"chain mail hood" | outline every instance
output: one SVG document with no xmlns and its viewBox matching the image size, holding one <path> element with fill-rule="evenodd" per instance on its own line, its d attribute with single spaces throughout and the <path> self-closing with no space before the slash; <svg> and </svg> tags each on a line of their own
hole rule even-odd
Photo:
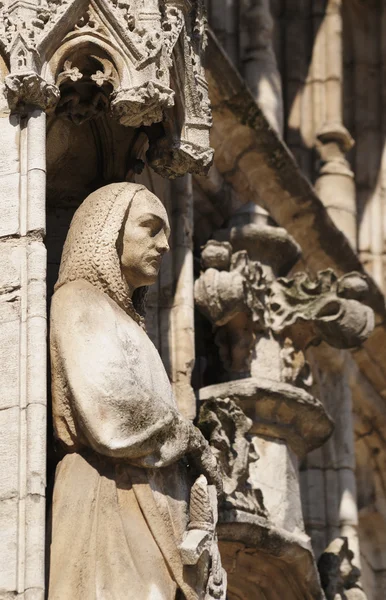
<svg viewBox="0 0 386 600">
<path fill-rule="evenodd" d="M 105 293 L 139 323 L 143 325 L 143 320 L 135 309 L 129 294 L 128 286 L 122 274 L 117 247 L 117 240 L 128 210 L 134 198 L 137 194 L 154 196 L 142 185 L 126 182 L 112 184 L 102 187 L 88 196 L 74 214 L 64 245 L 58 280 L 55 286 L 55 291 L 67 282 L 82 279 L 87 281 L 100 290 Z"/>
</svg>

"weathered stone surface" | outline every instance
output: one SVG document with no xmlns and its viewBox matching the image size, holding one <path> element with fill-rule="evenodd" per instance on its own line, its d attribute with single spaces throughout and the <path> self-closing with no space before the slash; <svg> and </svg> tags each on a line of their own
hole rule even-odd
<svg viewBox="0 0 386 600">
<path fill-rule="evenodd" d="M 17 588 L 17 576 L 18 534 L 18 498 L 0 499 L 0 541 L 1 545 L 0 562 L 1 581 L 0 594 L 7 598 L 7 593 L 11 598 Z"/>
<path fill-rule="evenodd" d="M 247 203 L 254 198 L 265 206 L 275 221 L 292 235 L 301 247 L 308 267 L 315 274 L 318 270 L 333 268 L 338 275 L 351 271 L 363 272 L 363 266 L 345 237 L 332 222 L 320 200 L 300 170 L 294 158 L 270 127 L 240 77 L 227 59 L 213 36 L 209 35 L 209 45 L 206 73 L 209 85 L 214 120 L 212 138 L 216 153 L 216 164 L 220 172 L 238 194 L 240 202 Z M 386 389 L 386 374 L 384 366 L 386 359 L 385 305 L 383 296 L 371 278 L 368 302 L 375 312 L 376 331 L 354 355 L 361 369 L 371 380 L 380 394 Z M 251 130 L 254 135 L 255 160 L 249 163 L 251 171 L 241 170 L 239 161 L 243 154 L 237 153 L 237 144 L 227 145 L 227 136 L 231 129 L 237 129 L 241 136 L 250 136 Z M 226 148 L 228 168 L 221 167 Z M 297 52 L 298 61 L 305 52 Z M 221 75 L 225 70 L 228 74 L 227 79 Z"/>
<path fill-rule="evenodd" d="M 256 472 L 255 463 L 260 458 L 256 450 L 257 442 L 249 433 L 252 427 L 253 423 L 236 404 L 233 400 L 216 398 L 216 400 L 206 400 L 201 407 L 199 414 L 199 426 L 211 446 L 213 452 L 217 459 L 222 477 L 224 496 L 220 505 L 221 510 L 237 509 L 262 516 L 266 516 L 266 512 L 260 486 L 256 484 L 256 480 L 252 475 L 252 470 Z"/>
<path fill-rule="evenodd" d="M 263 597 L 284 598 L 294 600 L 310 598 L 317 600 L 323 599 L 316 567 L 308 537 L 304 535 L 295 535 L 277 528 L 256 517 L 242 513 L 228 513 L 222 515 L 219 527 L 220 548 L 223 559 L 224 565 L 228 572 L 228 589 L 231 596 L 244 598 Z"/>
<path fill-rule="evenodd" d="M 17 407 L 0 410 L 0 503 L 6 500 L 17 498 L 19 485 L 19 471 L 16 459 L 18 455 L 19 437 L 19 411 Z"/>
<path fill-rule="evenodd" d="M 5 77 L 5 93 L 11 110 L 23 114 L 32 107 L 50 110 L 56 109 L 56 114 L 79 125 L 109 112 L 126 127 L 150 127 L 157 122 L 163 125 L 154 134 L 148 129 L 149 141 L 148 160 L 155 170 L 165 176 L 173 178 L 189 172 L 206 173 L 212 162 L 213 152 L 209 145 L 209 133 L 211 117 L 207 86 L 202 61 L 206 41 L 204 4 L 200 1 L 157 4 L 151 0 L 121 5 L 111 0 L 95 5 L 68 0 L 59 7 L 52 1 L 43 6 L 5 5 L 0 8 L 0 33 L 4 41 L 4 51 L 11 64 L 11 73 Z M 172 66 L 178 71 L 178 82 L 173 82 Z M 184 102 L 184 112 L 174 108 L 178 102 Z M 28 43 L 24 36 L 28 30 Z"/>
<path fill-rule="evenodd" d="M 89 196 L 74 215 L 65 245 L 51 312 L 51 347 L 53 411 L 56 434 L 66 454 L 56 473 L 53 506 L 49 585 L 49 597 L 96 595 L 96 581 L 103 580 L 106 590 L 119 596 L 129 585 L 132 597 L 149 597 L 154 593 L 171 600 L 179 588 L 188 599 L 195 600 L 206 594 L 208 598 L 225 598 L 226 585 L 216 540 L 217 505 L 215 485 L 220 491 L 221 479 L 208 444 L 193 423 L 180 414 L 160 357 L 144 331 L 144 320 L 140 313 L 147 286 L 155 283 L 163 256 L 169 249 L 170 226 L 166 211 L 160 200 L 140 184 L 122 183 L 103 187 Z M 199 476 L 194 484 L 181 459 L 186 456 Z M 96 520 L 99 534 L 90 541 L 89 532 Z M 77 542 L 69 554 L 65 549 L 77 534 Z M 133 553 L 140 558 L 140 562 L 132 563 Z M 115 558 L 110 562 L 111 551 Z M 95 560 L 99 567 L 94 571 Z"/>
</svg>

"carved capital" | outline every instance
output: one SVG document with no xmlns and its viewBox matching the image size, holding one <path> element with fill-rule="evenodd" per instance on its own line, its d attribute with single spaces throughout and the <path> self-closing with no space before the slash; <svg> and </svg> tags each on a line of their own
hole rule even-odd
<svg viewBox="0 0 386 600">
<path fill-rule="evenodd" d="M 225 325 L 239 312 L 247 312 L 255 322 L 259 322 L 260 326 L 276 334 L 284 333 L 297 340 L 302 349 L 313 343 L 317 343 L 323 340 L 336 348 L 350 348 L 362 343 L 370 334 L 374 326 L 374 318 L 372 309 L 361 302 L 368 289 L 366 277 L 359 273 L 353 272 L 338 278 L 331 269 L 319 273 L 314 281 L 305 273 L 297 273 L 294 278 L 265 279 L 263 269 L 257 261 L 251 261 L 245 250 L 232 254 L 229 270 L 219 270 L 219 265 L 224 264 L 224 257 L 220 254 L 227 251 L 229 244 L 216 242 L 216 250 L 210 258 L 209 265 L 216 265 L 205 270 L 195 284 L 195 300 L 202 313 L 218 326 Z M 209 244 L 204 248 L 204 265 Z"/>
<path fill-rule="evenodd" d="M 301 387 L 309 387 L 312 383 L 309 367 L 302 352 L 308 347 L 324 341 L 336 348 L 349 348 L 357 346 L 367 339 L 374 327 L 374 313 L 364 302 L 368 289 L 366 277 L 360 273 L 353 272 L 338 278 L 331 269 L 319 273 L 314 281 L 305 273 L 298 273 L 291 279 L 275 277 L 265 255 L 263 266 L 259 261 L 250 259 L 249 252 L 241 250 L 232 254 L 233 238 L 232 243 L 210 240 L 202 250 L 202 265 L 204 270 L 195 283 L 195 301 L 201 313 L 216 326 L 214 339 L 219 348 L 219 354 L 225 369 L 233 378 L 244 377 L 263 370 L 282 381 Z M 242 244 L 239 238 L 235 238 L 237 245 L 252 246 L 258 230 L 245 228 L 245 233 L 252 234 Z M 264 356 L 270 354 L 272 359 L 264 363 Z M 254 257 L 258 252 L 254 247 Z"/>
<path fill-rule="evenodd" d="M 8 75 L 5 79 L 5 94 L 11 111 L 23 111 L 27 105 L 40 108 L 44 111 L 55 107 L 60 97 L 59 89 L 54 85 L 49 84 L 41 77 L 33 71 L 15 75 Z"/>
<path fill-rule="evenodd" d="M 125 89 L 120 89 L 113 93 L 111 103 L 111 110 L 114 117 L 118 119 L 120 123 L 126 126 L 137 127 L 142 125 L 149 126 L 154 123 L 162 121 L 164 109 L 171 108 L 174 104 L 174 92 L 169 88 L 155 81 L 150 81 L 145 84 L 133 88 Z"/>
<path fill-rule="evenodd" d="M 183 175 L 188 172 L 203 175 L 207 173 L 213 161 L 214 150 L 206 146 L 203 147 L 182 139 L 173 139 L 165 136 L 151 143 L 147 154 L 148 162 L 155 172 L 162 176 L 172 179 Z"/>
</svg>

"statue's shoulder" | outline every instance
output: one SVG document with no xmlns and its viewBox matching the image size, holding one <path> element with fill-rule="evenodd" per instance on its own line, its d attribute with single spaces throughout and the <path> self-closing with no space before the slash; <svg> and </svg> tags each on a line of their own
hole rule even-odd
<svg viewBox="0 0 386 600">
<path fill-rule="evenodd" d="M 113 316 L 111 302 L 108 296 L 90 283 L 84 280 L 77 280 L 63 284 L 60 288 L 56 290 L 52 298 L 51 309 L 51 322 L 55 321 L 69 324 L 81 321 L 85 323 L 98 321 L 103 322 L 109 319 L 109 315 Z"/>
</svg>

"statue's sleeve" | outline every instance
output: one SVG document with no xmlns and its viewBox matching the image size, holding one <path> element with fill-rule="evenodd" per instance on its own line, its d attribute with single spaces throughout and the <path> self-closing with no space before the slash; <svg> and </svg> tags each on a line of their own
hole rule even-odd
<svg viewBox="0 0 386 600">
<path fill-rule="evenodd" d="M 120 335 L 117 313 L 103 294 L 87 283 L 82 287 L 75 283 L 66 285 L 55 293 L 51 315 L 51 345 L 58 358 L 55 368 L 62 369 L 61 379 L 67 387 L 66 393 L 79 429 L 91 448 L 104 455 L 128 459 L 132 464 L 147 467 L 161 467 L 174 462 L 186 453 L 189 440 L 190 425 L 175 408 L 158 396 L 156 391 L 143 384 L 146 378 L 140 375 L 145 363 Z"/>
</svg>

